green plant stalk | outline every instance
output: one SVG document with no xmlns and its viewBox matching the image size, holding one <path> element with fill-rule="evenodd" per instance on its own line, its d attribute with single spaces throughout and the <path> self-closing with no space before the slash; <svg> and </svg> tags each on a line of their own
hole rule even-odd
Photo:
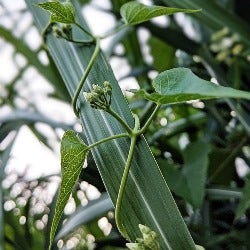
<svg viewBox="0 0 250 250">
<path fill-rule="evenodd" d="M 108 112 L 110 115 L 111 115 L 122 125 L 129 135 L 131 135 L 133 131 L 123 119 L 115 112 L 110 108 L 104 111 Z"/>
<path fill-rule="evenodd" d="M 122 23 L 121 25 L 118 25 L 111 30 L 104 34 L 105 35 L 100 36 L 100 39 L 104 39 L 111 36 L 116 34 L 122 30 L 128 27 L 130 27 L 126 24 Z"/>
<path fill-rule="evenodd" d="M 86 69 L 79 83 L 75 92 L 72 100 L 72 104 L 74 112 L 75 113 L 78 118 L 79 116 L 79 111 L 77 109 L 77 100 L 81 90 L 83 86 L 94 63 L 99 53 L 100 49 L 100 40 L 98 37 L 96 40 L 96 44 L 94 52 Z"/>
<path fill-rule="evenodd" d="M 121 138 L 125 137 L 129 137 L 129 134 L 127 133 L 122 133 L 120 134 L 119 134 L 105 138 L 101 140 L 97 141 L 97 142 L 90 145 L 88 147 L 89 150 L 92 149 L 97 146 L 108 141 Z"/>
<path fill-rule="evenodd" d="M 143 134 L 151 123 L 157 113 L 161 106 L 161 104 L 157 104 L 157 105 L 148 119 L 144 125 L 139 131 L 139 134 Z"/>
<path fill-rule="evenodd" d="M 139 135 L 138 133 L 139 125 L 139 120 L 137 115 L 134 115 L 135 123 L 135 124 L 132 135 L 130 135 L 131 139 L 130 147 L 126 163 L 122 177 L 121 182 L 119 189 L 115 210 L 115 216 L 116 224 L 118 229 L 124 238 L 129 239 L 129 237 L 125 227 L 124 226 L 121 220 L 121 211 L 122 201 L 126 186 L 126 184 L 130 168 L 134 153 L 137 139 Z"/>
<path fill-rule="evenodd" d="M 228 162 L 229 162 L 235 157 L 236 157 L 237 154 L 242 148 L 247 141 L 247 138 L 243 138 L 238 145 L 234 148 L 230 154 L 225 160 L 222 164 L 220 164 L 216 170 L 210 177 L 208 181 L 208 183 L 211 183 L 218 175 L 221 171 L 223 171 L 226 166 L 227 166 Z"/>
<path fill-rule="evenodd" d="M 93 44 L 93 40 L 88 41 L 84 41 L 71 39 L 64 37 L 62 38 L 66 40 L 69 42 L 75 43 L 76 44 L 85 45 L 89 45 Z"/>
<path fill-rule="evenodd" d="M 231 198 L 240 199 L 242 196 L 242 192 L 240 191 L 228 190 L 224 189 L 210 188 L 206 190 L 206 193 L 209 199 L 216 199 L 214 198 L 219 197 L 219 199 L 222 199 L 222 196 L 225 199 L 233 199 Z"/>
</svg>

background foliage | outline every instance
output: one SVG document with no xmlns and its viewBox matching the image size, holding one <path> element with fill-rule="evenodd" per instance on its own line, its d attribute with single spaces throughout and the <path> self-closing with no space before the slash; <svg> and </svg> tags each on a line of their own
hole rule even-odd
<svg viewBox="0 0 250 250">
<path fill-rule="evenodd" d="M 249 105 L 248 101 L 236 101 L 221 99 L 213 101 L 199 101 L 175 105 L 165 105 L 145 135 L 189 229 L 196 243 L 202 245 L 207 249 L 250 249 L 249 235 L 250 231 L 249 215 L 249 163 L 250 153 L 249 142 L 250 128 Z M 5 2 L 1 0 L 0 5 L 2 13 L 0 31 L 2 49 L 7 43 L 13 46 L 13 61 L 17 66 L 17 73 L 11 80 L 1 83 L 1 114 L 0 118 L 1 166 L 1 178 L 3 185 L 0 194 L 1 203 L 0 218 L 0 248 L 11 249 L 46 249 L 49 236 L 48 232 L 52 214 L 48 212 L 53 208 L 55 198 L 48 199 L 47 188 L 53 178 L 48 176 L 33 180 L 3 170 L 10 164 L 12 148 L 20 129 L 27 126 L 42 143 L 55 152 L 55 144 L 51 142 L 51 138 L 58 141 L 63 131 L 76 125 L 77 121 L 65 123 L 64 117 L 59 121 L 48 112 L 41 110 L 29 93 L 24 94 L 24 89 L 29 90 L 30 86 L 25 83 L 25 74 L 32 68 L 45 78 L 51 87 L 43 101 L 55 100 L 62 105 L 70 103 L 69 95 L 58 72 L 49 56 L 46 63 L 38 55 L 44 53 L 41 46 L 33 48 L 25 35 L 34 27 L 32 21 L 17 34 L 19 23 L 28 12 L 26 8 L 11 12 L 7 8 Z M 151 78 L 161 71 L 174 67 L 184 66 L 189 68 L 203 79 L 217 81 L 223 85 L 249 91 L 249 62 L 250 58 L 248 2 L 242 1 L 168 1 L 163 1 L 152 1 L 156 4 L 187 8 L 204 9 L 201 13 L 189 15 L 180 14 L 157 21 L 145 23 L 118 34 L 113 38 L 105 51 L 106 55 L 111 61 L 119 58 L 127 62 L 130 71 L 120 78 L 135 82 L 149 91 L 152 87 Z M 59 249 L 117 249 L 125 247 L 125 242 L 119 235 L 114 223 L 113 207 L 93 160 L 90 154 L 85 168 L 73 195 L 71 201 L 77 208 L 72 214 L 65 214 L 66 223 L 60 226 L 57 237 Z M 106 6 L 95 6 L 96 1 L 78 1 L 84 9 L 89 4 L 118 20 L 120 6 L 127 1 L 112 1 Z M 142 120 L 146 118 L 152 108 L 145 100 L 128 96 L 130 107 L 136 112 L 141 112 Z M 99 198 L 92 200 L 88 193 L 89 187 L 99 193 Z M 38 126 L 44 124 L 51 128 L 50 135 Z M 11 27 L 5 24 L 4 19 L 11 19 Z M 20 63 L 20 53 L 26 63 Z"/>
</svg>

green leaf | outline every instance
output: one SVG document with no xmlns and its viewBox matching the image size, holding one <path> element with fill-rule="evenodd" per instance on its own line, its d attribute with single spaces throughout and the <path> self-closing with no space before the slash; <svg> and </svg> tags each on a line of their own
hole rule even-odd
<svg viewBox="0 0 250 250">
<path fill-rule="evenodd" d="M 238 90 L 228 87 L 224 87 L 202 79 L 197 76 L 190 70 L 186 68 L 173 68 L 175 69 L 168 70 L 161 73 L 153 80 L 153 85 L 156 92 L 151 94 L 147 93 L 145 90 L 133 91 L 136 93 L 151 101 L 161 104 L 179 103 L 193 100 L 200 99 L 225 98 L 241 98 L 250 99 L 250 93 L 244 91 Z"/>
<path fill-rule="evenodd" d="M 185 165 L 183 169 L 183 174 L 187 182 L 189 193 L 189 199 L 194 207 L 199 208 L 202 204 L 203 199 L 205 194 L 205 187 L 207 174 L 208 162 L 208 155 L 210 151 L 210 145 L 206 142 L 200 141 L 190 143 L 184 151 L 183 154 Z"/>
<path fill-rule="evenodd" d="M 68 1 L 62 3 L 58 1 L 53 1 L 51 2 L 47 2 L 36 4 L 40 7 L 45 10 L 49 11 L 51 14 L 50 18 L 50 22 L 55 22 L 71 24 L 69 23 L 75 23 L 75 10 L 73 5 Z"/>
<path fill-rule="evenodd" d="M 242 197 L 238 206 L 236 213 L 236 219 L 239 219 L 246 211 L 246 210 L 250 208 L 250 175 L 248 175 L 248 176 L 245 183 L 242 194 Z"/>
<path fill-rule="evenodd" d="M 126 24 L 132 25 L 141 24 L 139 23 L 145 22 L 155 17 L 156 17 L 164 15 L 169 15 L 181 12 L 184 13 L 193 13 L 201 10 L 182 9 L 176 8 L 167 7 L 159 6 L 149 6 L 133 1 L 125 4 L 121 7 L 120 12 L 121 15 L 123 19 Z"/>
<path fill-rule="evenodd" d="M 176 49 L 166 43 L 155 37 L 153 37 L 151 36 L 148 41 L 148 45 L 150 46 L 150 51 L 153 58 L 153 64 L 154 68 L 160 72 L 172 68 L 174 63 Z"/>
<path fill-rule="evenodd" d="M 69 198 L 73 188 L 78 178 L 82 168 L 85 160 L 89 151 L 88 147 L 83 143 L 74 131 L 68 130 L 70 131 L 66 131 L 62 139 L 61 146 L 61 157 L 62 177 L 62 181 L 60 187 L 58 199 L 56 204 L 55 213 L 52 224 L 51 228 L 50 237 L 50 245 L 51 245 L 58 225 L 64 209 L 67 202 Z"/>
<path fill-rule="evenodd" d="M 188 145 L 183 154 L 184 161 L 184 165 L 181 171 L 175 166 L 163 166 L 161 167 L 163 174 L 167 181 L 171 189 L 178 195 L 182 197 L 192 204 L 196 208 L 202 207 L 201 206 L 204 198 L 208 164 L 208 155 L 210 151 L 210 146 L 208 143 L 201 141 L 197 141 Z"/>
</svg>

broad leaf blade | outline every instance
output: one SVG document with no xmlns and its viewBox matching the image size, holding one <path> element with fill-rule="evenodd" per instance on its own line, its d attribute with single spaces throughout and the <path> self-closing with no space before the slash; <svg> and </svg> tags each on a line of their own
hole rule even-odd
<svg viewBox="0 0 250 250">
<path fill-rule="evenodd" d="M 207 173 L 208 163 L 208 155 L 210 151 L 210 146 L 208 143 L 201 141 L 197 141 L 188 145 L 186 149 L 184 150 L 183 154 L 185 165 L 183 169 L 183 174 L 186 180 L 188 188 L 189 195 L 188 199 L 195 208 L 200 208 L 202 204 L 205 194 L 205 189 Z"/>
<path fill-rule="evenodd" d="M 176 49 L 166 43 L 155 37 L 150 37 L 148 41 L 148 44 L 150 48 L 150 52 L 153 58 L 153 65 L 156 70 L 160 72 L 162 72 L 173 67 L 175 59 L 175 55 Z"/>
<path fill-rule="evenodd" d="M 77 134 L 73 131 L 69 130 L 70 131 L 66 131 L 62 139 L 61 146 L 61 157 L 62 177 L 62 181 L 60 187 L 58 199 L 56 204 L 55 213 L 52 224 L 51 228 L 50 237 L 50 245 L 51 245 L 58 225 L 66 204 L 69 198 L 73 188 L 79 176 L 84 162 L 86 158 L 89 151 L 88 147 L 78 138 Z"/>
<path fill-rule="evenodd" d="M 245 186 L 244 186 L 241 199 L 236 212 L 236 219 L 238 219 L 242 216 L 243 216 L 246 211 L 246 210 L 250 208 L 250 177 L 249 175 L 246 179 Z"/>
<path fill-rule="evenodd" d="M 67 2 L 52 1 L 53 2 L 49 2 L 39 3 L 38 6 L 45 10 L 49 11 L 51 14 L 50 18 L 50 22 L 57 22 L 70 24 L 75 22 L 75 11 L 73 6 L 70 2 L 66 1 Z"/>
<path fill-rule="evenodd" d="M 124 4 L 121 8 L 120 13 L 125 23 L 130 25 L 134 25 L 139 24 L 143 22 L 145 22 L 155 17 L 161 16 L 164 15 L 169 15 L 181 12 L 184 13 L 193 13 L 201 10 L 196 10 L 184 9 L 174 8 L 159 6 L 148 6 L 134 1 Z"/>
<path fill-rule="evenodd" d="M 186 200 L 196 208 L 200 208 L 202 204 L 205 194 L 205 187 L 207 174 L 208 162 L 208 155 L 210 151 L 210 146 L 208 143 L 201 141 L 197 141 L 188 145 L 184 152 L 183 151 L 184 164 L 183 168 L 180 170 L 175 166 L 170 165 L 168 166 L 162 162 L 161 167 L 163 174 L 167 181 L 172 191 Z"/>
<path fill-rule="evenodd" d="M 250 99 L 250 93 L 243 91 L 227 87 L 224 87 L 202 79 L 197 76 L 190 70 L 186 68 L 173 68 L 175 69 L 168 70 L 161 73 L 154 79 L 153 84 L 156 92 L 151 94 L 150 94 L 143 90 L 140 90 L 135 92 L 149 100 L 158 103 L 162 104 L 179 103 L 192 100 L 199 99 L 227 98 L 241 98 Z"/>
</svg>

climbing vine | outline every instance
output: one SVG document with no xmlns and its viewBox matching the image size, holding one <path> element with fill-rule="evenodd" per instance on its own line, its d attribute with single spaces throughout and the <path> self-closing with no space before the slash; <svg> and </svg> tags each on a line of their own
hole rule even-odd
<svg viewBox="0 0 250 250">
<path fill-rule="evenodd" d="M 130 127 L 127 122 L 112 109 L 112 93 L 112 86 L 107 78 L 105 82 L 93 85 L 90 92 L 83 92 L 86 102 L 93 108 L 109 114 L 117 120 L 124 130 L 124 133 L 110 136 L 94 143 L 90 145 L 86 145 L 78 136 L 74 131 L 66 131 L 62 139 L 61 148 L 62 181 L 60 188 L 59 195 L 55 210 L 55 215 L 52 224 L 50 236 L 50 248 L 51 248 L 57 227 L 64 208 L 69 198 L 73 188 L 78 178 L 84 162 L 90 150 L 108 141 L 126 137 L 130 139 L 130 146 L 115 206 L 115 217 L 117 226 L 121 234 L 130 242 L 129 234 L 121 218 L 123 194 L 124 194 L 131 164 L 136 146 L 138 140 L 148 127 L 156 115 L 162 104 L 178 103 L 198 99 L 225 98 L 241 98 L 250 99 L 250 94 L 246 92 L 220 86 L 205 80 L 201 79 L 192 73 L 189 69 L 183 68 L 177 68 L 163 72 L 156 77 L 153 81 L 154 93 L 149 93 L 142 89 L 134 93 L 156 104 L 155 109 L 141 128 L 140 121 L 137 114 L 133 114 L 134 120 L 134 126 Z M 79 116 L 78 100 L 84 86 L 84 84 L 93 66 L 100 51 L 100 43 L 102 39 L 128 26 L 139 24 L 157 16 L 174 14 L 178 12 L 191 13 L 199 11 L 158 6 L 148 6 L 135 2 L 130 2 L 122 6 L 121 10 L 122 24 L 116 27 L 112 30 L 101 36 L 95 36 L 75 20 L 75 8 L 70 1 L 63 2 L 55 1 L 37 4 L 39 7 L 51 13 L 49 22 L 43 32 L 43 39 L 46 47 L 46 36 L 50 31 L 57 37 L 78 44 L 86 46 L 95 45 L 95 50 L 83 74 L 72 99 L 72 106 L 76 115 Z M 136 243 L 128 243 L 129 249 L 145 249 L 158 250 L 159 246 L 156 233 L 146 226 L 141 225 L 140 229 L 143 235 Z M 73 25 L 79 28 L 83 33 L 90 38 L 87 40 L 76 40 L 73 35 L 72 30 Z M 148 243 L 148 239 L 152 240 Z"/>
</svg>

